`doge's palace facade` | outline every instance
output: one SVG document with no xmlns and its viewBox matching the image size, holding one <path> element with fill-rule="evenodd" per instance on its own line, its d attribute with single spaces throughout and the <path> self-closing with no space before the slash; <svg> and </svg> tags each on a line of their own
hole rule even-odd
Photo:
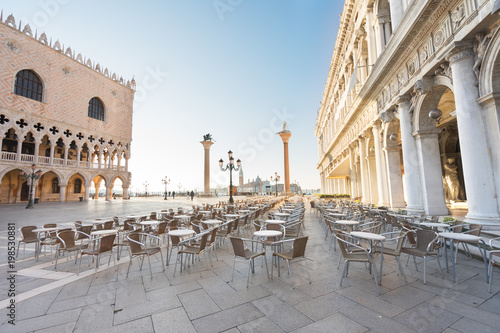
<svg viewBox="0 0 500 333">
<path fill-rule="evenodd" d="M 90 186 L 94 186 L 97 199 L 99 188 L 106 188 L 106 200 L 111 198 L 114 184 L 117 179 L 122 180 L 123 198 L 127 198 L 131 175 L 128 169 L 132 136 L 132 119 L 135 82 L 126 81 L 99 64 L 78 54 L 69 47 L 47 37 L 45 33 L 32 30 L 29 24 L 21 24 L 11 15 L 4 17 L 3 12 L 0 19 L 0 203 L 27 202 L 30 184 L 19 172 L 31 173 L 32 165 L 36 163 L 36 170 L 42 170 L 41 178 L 34 182 L 34 197 L 41 201 L 65 201 L 88 200 Z"/>
<path fill-rule="evenodd" d="M 500 0 L 376 0 L 364 1 L 346 0 L 322 102 L 318 115 L 315 133 L 318 139 L 319 159 L 318 165 L 323 193 L 349 193 L 363 202 L 386 206 L 406 208 L 410 211 L 432 215 L 446 215 L 449 208 L 468 208 L 466 220 L 473 223 L 500 225 Z"/>
</svg>

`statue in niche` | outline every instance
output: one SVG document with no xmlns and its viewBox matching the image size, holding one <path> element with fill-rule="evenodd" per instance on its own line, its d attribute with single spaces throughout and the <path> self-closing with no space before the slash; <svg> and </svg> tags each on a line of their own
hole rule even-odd
<svg viewBox="0 0 500 333">
<path fill-rule="evenodd" d="M 483 32 L 475 34 L 476 39 L 473 44 L 473 48 L 475 57 L 473 69 L 476 77 L 475 85 L 478 86 L 479 80 L 480 71 L 483 59 L 488 45 L 491 39 L 491 34 L 486 36 Z"/>
<path fill-rule="evenodd" d="M 444 177 L 444 181 L 446 188 L 445 193 L 447 193 L 447 198 L 452 201 L 457 201 L 459 197 L 460 189 L 460 184 L 458 176 L 458 166 L 456 162 L 455 158 L 446 158 L 444 165 L 444 170 L 445 174 Z"/>
</svg>

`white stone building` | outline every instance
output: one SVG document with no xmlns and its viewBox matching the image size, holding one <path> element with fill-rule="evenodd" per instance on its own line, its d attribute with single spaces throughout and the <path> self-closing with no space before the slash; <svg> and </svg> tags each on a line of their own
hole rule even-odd
<svg viewBox="0 0 500 333">
<path fill-rule="evenodd" d="M 322 193 L 348 193 L 364 202 L 393 207 L 405 207 L 409 210 L 434 215 L 446 215 L 449 207 L 468 207 L 467 220 L 475 223 L 500 224 L 500 31 L 499 0 L 374 0 L 364 1 L 346 0 L 344 7 L 331 64 L 315 131 L 318 140 L 319 158 L 317 166 L 321 179 Z"/>
<path fill-rule="evenodd" d="M 36 170 L 42 170 L 41 178 L 34 182 L 34 197 L 42 201 L 88 200 L 91 184 L 95 188 L 96 198 L 100 188 L 105 187 L 107 200 L 111 198 L 114 184 L 117 179 L 121 180 L 124 199 L 127 195 L 131 177 L 128 167 L 132 137 L 132 117 L 135 82 L 126 81 L 99 64 L 76 53 L 71 48 L 49 38 L 43 32 L 33 31 L 29 25 L 16 24 L 15 18 L 11 14 L 4 19 L 3 12 L 0 19 L 0 203 L 27 202 L 30 182 L 21 176 L 21 171 L 31 174 L 32 164 L 36 164 Z"/>
</svg>

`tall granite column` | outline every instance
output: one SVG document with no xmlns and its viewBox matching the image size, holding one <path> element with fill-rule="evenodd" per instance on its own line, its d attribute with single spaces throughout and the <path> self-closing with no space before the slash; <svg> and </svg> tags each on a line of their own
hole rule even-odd
<svg viewBox="0 0 500 333">
<path fill-rule="evenodd" d="M 284 182 L 285 190 L 284 188 L 285 193 L 290 193 L 290 183 L 289 166 L 289 162 L 288 145 L 289 139 L 291 136 L 291 132 L 285 129 L 285 125 L 283 131 L 278 133 L 280 136 L 283 142 L 284 150 L 284 177 L 285 177 Z"/>
<path fill-rule="evenodd" d="M 210 194 L 210 150 L 211 144 L 212 146 L 214 142 L 210 141 L 201 141 L 202 146 L 203 144 L 204 150 L 204 194 Z"/>
</svg>

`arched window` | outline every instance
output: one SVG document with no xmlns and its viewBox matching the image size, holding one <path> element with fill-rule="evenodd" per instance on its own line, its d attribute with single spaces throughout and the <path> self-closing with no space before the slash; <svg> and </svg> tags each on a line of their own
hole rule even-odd
<svg viewBox="0 0 500 333">
<path fill-rule="evenodd" d="M 60 191 L 59 182 L 57 177 L 55 177 L 54 179 L 53 177 L 52 184 L 52 193 L 60 193 Z"/>
<path fill-rule="evenodd" d="M 78 179 L 75 179 L 74 186 L 74 193 L 81 193 L 82 181 L 80 178 L 76 178 Z"/>
<path fill-rule="evenodd" d="M 14 89 L 15 94 L 29 98 L 38 101 L 42 102 L 42 96 L 43 86 L 41 81 L 39 77 L 36 73 L 31 70 L 21 70 L 16 74 L 15 91 Z"/>
<path fill-rule="evenodd" d="M 95 119 L 99 120 L 104 121 L 104 106 L 100 99 L 96 97 L 93 97 L 89 102 L 88 112 L 88 116 Z"/>
</svg>

